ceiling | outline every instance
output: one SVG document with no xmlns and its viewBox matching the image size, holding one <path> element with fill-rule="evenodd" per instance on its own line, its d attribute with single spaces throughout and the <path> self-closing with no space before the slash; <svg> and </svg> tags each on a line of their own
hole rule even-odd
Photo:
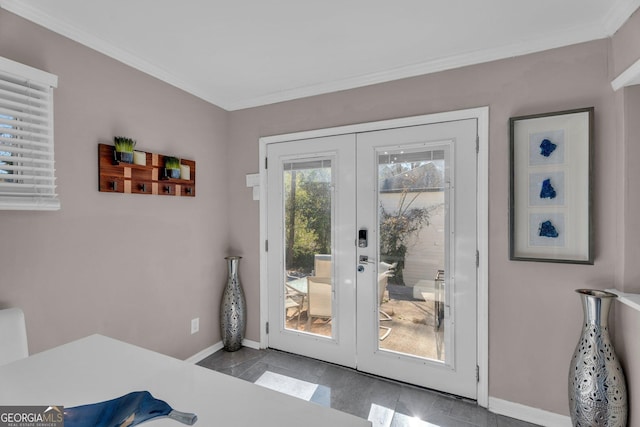
<svg viewBox="0 0 640 427">
<path fill-rule="evenodd" d="M 548 49 L 611 36 L 640 5 L 640 0 L 439 0 L 101 0 L 0 0 L 1 7 L 125 63 L 227 110 L 235 110 L 409 77 Z"/>
</svg>

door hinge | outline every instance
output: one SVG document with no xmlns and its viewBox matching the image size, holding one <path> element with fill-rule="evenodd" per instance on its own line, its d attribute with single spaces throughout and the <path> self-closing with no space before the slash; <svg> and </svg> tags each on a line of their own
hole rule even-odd
<svg viewBox="0 0 640 427">
<path fill-rule="evenodd" d="M 479 258 L 480 258 L 479 252 L 477 249 L 476 254 L 476 267 L 479 268 L 479 264 L 480 260 Z"/>
<path fill-rule="evenodd" d="M 266 332 L 266 334 L 269 334 L 269 322 L 266 322 L 265 328 Z"/>
<path fill-rule="evenodd" d="M 479 365 L 476 365 L 476 381 L 479 383 L 480 378 L 480 374 Z"/>
<path fill-rule="evenodd" d="M 268 159 L 269 158 L 265 157 L 265 164 L 264 162 L 265 166 L 265 169 L 268 169 Z"/>
<path fill-rule="evenodd" d="M 265 252 L 268 252 L 268 240 L 265 240 Z"/>
<path fill-rule="evenodd" d="M 477 135 L 476 138 L 476 153 L 479 153 L 479 135 Z"/>
</svg>

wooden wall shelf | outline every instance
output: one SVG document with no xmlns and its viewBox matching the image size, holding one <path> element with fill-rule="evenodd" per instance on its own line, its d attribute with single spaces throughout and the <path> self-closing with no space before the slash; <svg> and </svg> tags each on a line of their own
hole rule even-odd
<svg viewBox="0 0 640 427">
<path fill-rule="evenodd" d="M 166 178 L 164 167 L 165 155 L 146 152 L 146 165 L 139 165 L 119 162 L 115 160 L 114 151 L 114 146 L 106 144 L 98 144 L 99 176 L 99 191 L 103 192 L 177 196 L 196 197 L 196 161 L 181 159 L 180 164 L 190 167 L 190 180 Z"/>
</svg>

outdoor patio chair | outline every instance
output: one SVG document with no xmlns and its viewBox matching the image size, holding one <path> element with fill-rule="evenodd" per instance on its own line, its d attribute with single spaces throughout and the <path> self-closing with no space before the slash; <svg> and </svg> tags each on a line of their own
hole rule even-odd
<svg viewBox="0 0 640 427">
<path fill-rule="evenodd" d="M 288 285 L 285 285 L 285 310 L 287 313 L 287 318 L 288 320 L 293 318 L 293 316 L 297 316 L 297 324 L 296 329 L 299 329 L 300 325 L 300 321 L 301 313 L 305 310 L 304 306 L 306 294 L 303 293 L 292 287 Z M 288 309 L 297 309 L 291 316 L 288 316 Z"/>
<path fill-rule="evenodd" d="M 314 276 L 319 277 L 333 277 L 331 261 L 332 262 L 330 254 L 314 254 Z"/>
<path fill-rule="evenodd" d="M 393 276 L 395 267 L 398 263 L 390 264 L 384 262 L 380 262 L 379 266 L 378 285 L 378 297 L 379 306 L 381 306 L 388 281 L 389 277 Z M 392 320 L 391 316 L 384 311 L 379 307 L 380 321 L 390 321 Z M 379 328 L 385 330 L 384 334 L 378 339 L 383 340 L 391 333 L 391 328 L 386 326 L 379 325 Z"/>
<path fill-rule="evenodd" d="M 433 280 L 420 280 L 415 287 L 420 289 L 420 294 L 425 301 L 432 301 L 434 306 L 433 314 L 434 316 L 434 330 L 438 331 L 444 318 L 445 297 L 445 293 L 444 289 L 445 285 L 445 273 L 443 269 L 438 269 Z"/>
<path fill-rule="evenodd" d="M 310 331 L 314 318 L 321 318 L 330 320 L 332 316 L 332 292 L 331 277 L 308 276 L 307 279 L 308 286 L 307 303 L 307 314 L 308 318 L 307 323 L 307 331 Z"/>
<path fill-rule="evenodd" d="M 435 320 L 436 330 L 440 328 L 442 321 L 444 318 L 445 294 L 444 289 L 445 283 L 445 279 L 444 270 L 438 270 L 434 279 L 435 291 L 435 302 L 434 306 Z"/>
</svg>

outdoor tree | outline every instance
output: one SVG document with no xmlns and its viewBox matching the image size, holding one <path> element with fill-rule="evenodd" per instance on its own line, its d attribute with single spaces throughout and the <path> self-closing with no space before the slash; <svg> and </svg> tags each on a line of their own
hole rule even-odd
<svg viewBox="0 0 640 427">
<path fill-rule="evenodd" d="M 286 197 L 285 206 L 286 264 L 287 270 L 306 274 L 310 274 L 314 266 L 314 255 L 321 253 L 327 254 L 331 253 L 331 201 L 330 168 L 314 168 L 290 171 L 285 174 L 285 189 Z"/>
</svg>

